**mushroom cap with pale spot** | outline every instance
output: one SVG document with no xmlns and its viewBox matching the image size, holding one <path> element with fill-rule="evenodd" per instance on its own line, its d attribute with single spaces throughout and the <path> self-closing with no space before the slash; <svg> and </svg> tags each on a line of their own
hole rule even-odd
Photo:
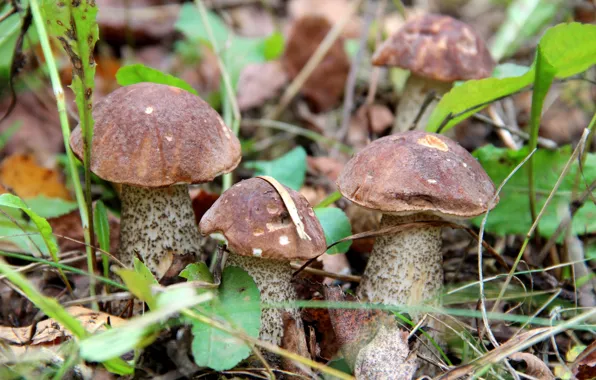
<svg viewBox="0 0 596 380">
<path fill-rule="evenodd" d="M 420 131 L 410 131 L 384 137 L 374 141 L 353 157 L 345 166 L 337 182 L 339 189 L 343 196 L 360 206 L 390 214 L 402 215 L 422 212 L 426 212 L 442 216 L 468 218 L 482 214 L 496 205 L 498 198 L 491 204 L 496 192 L 493 182 L 475 158 L 466 150 L 454 141 L 442 135 Z"/>
<path fill-rule="evenodd" d="M 376 51 L 372 59 L 373 65 L 399 67 L 409 70 L 415 75 L 439 81 L 450 82 L 489 77 L 494 69 L 495 63 L 483 40 L 467 24 L 448 16 L 427 14 L 413 18 L 381 45 Z"/>
<path fill-rule="evenodd" d="M 231 171 L 239 164 L 241 157 L 239 140 L 224 123 L 218 113 L 199 97 L 179 88 L 155 83 L 139 83 L 114 90 L 94 107 L 93 116 L 95 120 L 91 159 L 91 171 L 100 177 L 111 182 L 147 187 L 163 187 L 173 185 L 209 182 L 219 175 Z M 82 132 L 79 124 L 73 131 L 70 142 L 73 151 L 81 160 L 83 155 Z"/>
<path fill-rule="evenodd" d="M 326 251 L 326 243 L 323 230 L 312 208 L 306 199 L 299 193 L 284 186 L 295 204 L 306 233 L 311 239 L 301 239 L 284 203 L 276 189 L 266 180 L 259 178 L 253 178 L 239 182 L 223 193 L 209 210 L 205 213 L 200 222 L 199 227 L 202 234 L 220 233 L 225 236 L 230 251 L 238 255 L 280 260 L 308 260 Z"/>
</svg>

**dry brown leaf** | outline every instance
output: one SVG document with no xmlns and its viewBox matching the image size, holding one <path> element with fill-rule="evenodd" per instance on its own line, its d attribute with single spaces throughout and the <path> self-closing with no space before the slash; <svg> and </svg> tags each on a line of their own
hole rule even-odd
<svg viewBox="0 0 596 380">
<path fill-rule="evenodd" d="M 546 364 L 541 360 L 534 355 L 529 353 L 519 352 L 511 355 L 510 354 L 510 358 L 517 361 L 524 361 L 527 366 L 526 374 L 535 378 L 539 380 L 555 380 L 555 378 L 550 370 Z"/>
<path fill-rule="evenodd" d="M 192 203 L 192 207 L 195 215 L 195 219 L 198 227 L 198 225 L 202 217 L 207 211 L 215 202 L 219 198 L 219 194 L 211 193 L 206 191 L 202 189 L 192 189 L 190 193 Z"/>
<path fill-rule="evenodd" d="M 323 265 L 323 270 L 330 273 L 345 275 L 351 275 L 351 267 L 347 258 L 346 255 L 329 255 L 325 254 L 318 257 L 316 261 L 321 261 Z M 335 279 L 330 278 L 326 277 L 323 281 L 323 285 L 330 285 L 334 283 Z"/>
<path fill-rule="evenodd" d="M 324 156 L 315 157 L 311 156 L 307 156 L 307 162 L 308 168 L 318 175 L 323 175 L 327 177 L 334 182 L 336 181 L 343 168 L 344 164 L 336 159 L 330 157 Z"/>
<path fill-rule="evenodd" d="M 281 90 L 288 81 L 288 77 L 282 65 L 279 61 L 269 61 L 269 62 L 250 64 L 245 67 L 242 71 L 239 78 L 237 99 L 240 110 L 244 111 L 261 106 L 267 101 L 274 98 Z"/>
<path fill-rule="evenodd" d="M 72 334 L 59 323 L 52 319 L 46 319 L 34 325 L 25 327 L 14 327 L 0 326 L 0 338 L 11 347 L 13 354 L 19 355 L 27 352 L 30 347 L 41 345 L 57 345 L 71 338 Z M 117 327 L 123 325 L 127 320 L 101 312 L 97 312 L 80 306 L 67 307 L 67 312 L 77 319 L 87 331 L 92 332 L 105 330 L 107 326 Z"/>
<path fill-rule="evenodd" d="M 343 45 L 343 38 L 338 38 L 304 84 L 300 91 L 316 112 L 326 111 L 337 105 L 343 92 L 350 67 L 350 62 Z M 283 63 L 288 76 L 293 79 L 303 68 L 331 29 L 331 24 L 327 19 L 321 16 L 306 16 L 297 20 L 292 27 L 287 43 L 283 58 Z"/>
<path fill-rule="evenodd" d="M 311 359 L 311 356 L 308 349 L 304 330 L 302 321 L 294 318 L 291 313 L 283 311 L 282 318 L 284 327 L 284 331 L 282 339 L 282 348 L 306 358 Z M 294 361 L 282 356 L 282 368 L 287 371 L 304 375 L 308 375 L 308 369 Z"/>
<path fill-rule="evenodd" d="M 29 198 L 43 195 L 49 198 L 59 198 L 67 200 L 71 200 L 71 196 L 61 180 L 60 174 L 55 170 L 44 168 L 37 164 L 33 155 L 28 155 L 15 154 L 4 159 L 0 165 L 0 183 L 4 186 L 6 186 L 21 198 Z M 4 193 L 7 189 L 0 189 Z"/>
<path fill-rule="evenodd" d="M 577 358 L 575 362 L 573 363 L 572 368 L 573 373 L 578 380 L 588 380 L 596 378 L 596 340 L 587 347 L 584 350 Z"/>
<path fill-rule="evenodd" d="M 330 319 L 329 310 L 324 308 L 305 308 L 302 312 L 303 319 L 308 323 L 313 325 L 317 333 L 315 337 L 311 334 L 309 343 L 311 347 L 310 353 L 316 352 L 321 359 L 326 360 L 331 360 L 338 352 L 340 347 L 337 341 L 335 333 Z M 318 297 L 314 297 L 313 300 L 323 300 Z M 318 346 L 316 340 L 318 337 Z"/>
<path fill-rule="evenodd" d="M 328 19 L 332 24 L 336 24 L 346 17 L 353 5 L 354 0 L 327 0 L 323 1 L 317 0 L 294 0 L 290 2 L 288 11 L 291 17 L 295 19 L 310 15 L 322 16 Z M 342 32 L 342 36 L 346 38 L 358 38 L 361 32 L 362 27 L 361 20 L 354 15 L 347 24 Z"/>
</svg>

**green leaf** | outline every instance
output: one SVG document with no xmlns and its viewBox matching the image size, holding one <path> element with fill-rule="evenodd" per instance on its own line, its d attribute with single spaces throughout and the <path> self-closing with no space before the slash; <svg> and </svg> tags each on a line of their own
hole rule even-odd
<svg viewBox="0 0 596 380">
<path fill-rule="evenodd" d="M 110 250 L 110 233 L 108 217 L 107 210 L 103 202 L 100 199 L 96 204 L 94 216 L 94 223 L 95 233 L 97 236 L 99 245 L 102 250 L 109 252 Z"/>
<path fill-rule="evenodd" d="M 146 313 L 141 316 L 130 319 L 125 325 L 102 332 L 89 337 L 80 342 L 80 354 L 82 358 L 88 361 L 96 361 L 100 362 L 118 357 L 132 350 L 145 347 L 154 341 L 158 336 L 164 322 L 184 309 L 192 307 L 200 303 L 209 301 L 212 297 L 212 293 L 207 293 L 200 295 L 194 295 L 186 293 L 186 297 L 173 297 L 168 300 L 167 307 L 158 308 L 157 310 Z"/>
<path fill-rule="evenodd" d="M 522 76 L 528 72 L 531 68 L 527 66 L 520 65 L 513 63 L 504 63 L 495 67 L 492 74 L 493 78 L 501 79 L 511 77 L 515 77 Z"/>
<path fill-rule="evenodd" d="M 52 258 L 57 262 L 58 260 L 58 247 L 52 233 L 52 229 L 47 220 L 39 216 L 24 203 L 19 197 L 7 193 L 0 195 L 0 206 L 3 206 L 15 209 L 19 209 L 26 213 L 37 228 Z"/>
<path fill-rule="evenodd" d="M 515 234 L 525 234 L 531 226 L 531 220 L 528 191 L 528 166 L 526 165 L 515 174 L 504 187 L 500 195 L 500 203 L 490 212 L 486 227 L 487 231 L 498 235 Z M 535 181 L 537 193 L 537 210 L 541 209 L 557 180 L 571 154 L 570 147 L 565 147 L 555 151 L 539 150 L 534 155 L 537 172 Z M 497 184 L 501 183 L 528 154 L 528 149 L 513 151 L 494 147 L 489 145 L 475 151 L 474 154 L 492 179 Z M 552 200 L 539 224 L 539 230 L 542 236 L 547 237 L 552 235 L 562 219 L 564 208 L 568 208 L 571 202 L 571 194 L 575 185 L 575 179 L 578 172 L 578 165 L 575 161 Z M 596 206 L 591 202 L 586 202 L 582 208 L 575 214 L 572 225 L 573 233 L 579 235 L 596 232 Z M 584 177 L 588 184 L 596 179 L 596 154 L 588 154 L 584 168 Z M 483 217 L 474 219 L 474 223 L 478 227 Z"/>
<path fill-rule="evenodd" d="M 279 33 L 275 33 L 266 38 L 253 38 L 238 36 L 228 29 L 224 22 L 214 12 L 207 12 L 207 21 L 212 30 L 215 42 L 217 44 L 216 51 L 220 56 L 230 76 L 232 83 L 235 88 L 242 70 L 245 66 L 251 63 L 258 63 L 277 58 L 282 53 L 284 45 L 283 36 Z M 190 40 L 209 45 L 211 44 L 206 26 L 203 22 L 196 6 L 192 3 L 185 3 L 181 8 L 180 15 L 174 27 Z"/>
<path fill-rule="evenodd" d="M 428 131 L 436 131 L 445 119 L 451 114 L 455 115 L 462 114 L 447 123 L 443 130 L 446 130 L 498 99 L 516 92 L 532 84 L 535 78 L 536 60 L 531 69 L 521 76 L 500 79 L 494 78 L 468 81 L 461 85 L 455 87 L 443 97 L 431 115 L 427 128 Z M 570 23 L 558 25 L 547 30 L 539 44 L 542 59 L 552 67 L 554 77 L 561 79 L 583 72 L 596 63 L 596 44 L 592 43 L 596 40 L 596 25 Z"/>
<path fill-rule="evenodd" d="M 116 74 L 116 81 L 122 86 L 126 86 L 142 82 L 148 82 L 168 85 L 180 88 L 193 94 L 198 95 L 197 91 L 189 84 L 183 80 L 174 76 L 162 72 L 156 69 L 140 64 L 132 64 L 120 68 Z"/>
<path fill-rule="evenodd" d="M 255 170 L 254 176 L 264 175 L 273 177 L 281 183 L 295 190 L 299 190 L 303 184 L 306 173 L 306 152 L 303 147 L 298 146 L 284 155 L 274 160 L 268 161 L 250 161 L 243 164 L 246 168 Z"/>
<path fill-rule="evenodd" d="M 201 281 L 206 282 L 213 283 L 214 279 L 207 265 L 203 261 L 198 263 L 192 263 L 188 265 L 180 272 L 179 276 L 186 279 L 188 281 Z"/>
<path fill-rule="evenodd" d="M 264 40 L 263 49 L 263 55 L 266 60 L 273 60 L 279 58 L 282 54 L 284 50 L 284 39 L 283 35 L 279 32 L 275 32 Z"/>
<path fill-rule="evenodd" d="M 134 259 L 134 270 L 126 269 L 117 269 L 116 272 L 121 278 L 131 293 L 148 305 L 151 310 L 157 309 L 157 298 L 153 293 L 152 286 L 158 284 L 157 280 L 154 277 L 151 272 L 136 256 Z"/>
<path fill-rule="evenodd" d="M 223 319 L 250 336 L 255 338 L 259 335 L 261 311 L 259 290 L 251 277 L 239 267 L 229 266 L 224 269 L 218 297 L 209 304 L 202 307 L 198 310 L 210 318 Z M 206 366 L 218 371 L 232 368 L 251 353 L 251 349 L 243 341 L 227 333 L 217 329 L 207 324 L 192 320 L 192 329 L 193 335 L 192 350 L 195 362 L 198 366 Z"/>
<path fill-rule="evenodd" d="M 516 0 L 509 5 L 506 18 L 495 35 L 490 47 L 491 55 L 498 61 L 511 55 L 526 41 L 530 38 L 538 34 L 546 24 L 550 22 L 557 13 L 563 4 L 562 0 Z"/>
<path fill-rule="evenodd" d="M 40 195 L 35 197 L 26 199 L 26 202 L 30 209 L 40 216 L 47 219 L 61 217 L 79 208 L 76 202 L 69 201 L 59 198 L 49 198 L 44 195 Z"/>
<path fill-rule="evenodd" d="M 351 225 L 349 219 L 341 209 L 333 207 L 326 207 L 324 208 L 315 208 L 314 211 L 322 226 L 325 233 L 326 241 L 327 245 L 329 245 L 352 234 Z M 350 240 L 336 245 L 326 251 L 329 254 L 334 254 L 347 252 L 352 243 Z"/>
</svg>

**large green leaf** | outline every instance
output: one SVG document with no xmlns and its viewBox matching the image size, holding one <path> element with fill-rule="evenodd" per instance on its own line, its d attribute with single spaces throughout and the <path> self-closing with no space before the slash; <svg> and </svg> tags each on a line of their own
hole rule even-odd
<svg viewBox="0 0 596 380">
<path fill-rule="evenodd" d="M 229 322 L 233 326 L 252 337 L 258 337 L 260 326 L 261 309 L 259 304 L 260 298 L 259 290 L 251 277 L 241 268 L 230 266 L 224 269 L 218 297 L 209 304 L 202 306 L 199 311 L 209 317 Z M 193 320 L 192 332 L 194 336 L 192 344 L 192 350 L 196 364 L 200 366 L 206 366 L 219 371 L 229 369 L 233 367 L 250 354 L 250 348 L 241 340 L 229 334 L 204 323 Z"/>
<path fill-rule="evenodd" d="M 274 178 L 284 185 L 289 187 L 295 190 L 299 190 L 303 184 L 306 173 L 307 162 L 306 161 L 306 151 L 300 145 L 284 155 L 274 160 L 268 161 L 250 161 L 243 164 L 247 168 L 256 170 L 254 176 L 266 175 Z"/>
<path fill-rule="evenodd" d="M 528 169 L 526 164 L 508 182 L 501 192 L 499 204 L 490 213 L 486 226 L 486 230 L 499 235 L 512 234 L 526 234 L 532 224 L 528 194 Z M 537 211 L 541 209 L 569 158 L 572 152 L 568 146 L 555 151 L 539 150 L 534 155 L 536 170 Z M 492 146 L 486 146 L 473 153 L 496 184 L 500 184 L 528 154 L 528 150 L 513 151 Z M 576 161 L 572 166 L 562 183 L 539 223 L 539 231 L 543 236 L 548 237 L 554 233 L 571 201 L 571 194 L 574 188 L 576 176 L 579 169 Z M 578 235 L 596 232 L 596 206 L 591 202 L 586 202 L 582 208 L 576 213 L 572 223 L 573 232 Z M 585 179 L 589 184 L 596 179 L 596 155 L 588 154 L 584 168 Z M 478 226 L 482 218 L 475 218 L 474 223 Z"/>
<path fill-rule="evenodd" d="M 120 68 L 116 74 L 116 81 L 122 86 L 126 86 L 142 82 L 148 82 L 168 85 L 180 88 L 196 95 L 199 95 L 193 87 L 183 80 L 174 76 L 162 72 L 156 69 L 140 64 L 132 64 Z"/>
<path fill-rule="evenodd" d="M 523 89 L 533 83 L 535 79 L 536 72 L 534 63 L 529 71 L 519 76 L 499 79 L 495 78 L 468 81 L 459 86 L 455 87 L 443 97 L 431 115 L 427 128 L 428 131 L 436 131 L 446 118 L 450 115 L 459 115 L 447 123 L 443 130 L 448 129 L 483 108 L 490 103 L 498 99 Z M 554 77 L 561 79 L 583 72 L 596 63 L 596 25 L 570 23 L 558 25 L 547 30 L 539 43 L 542 58 L 546 64 L 552 67 Z"/>
<path fill-rule="evenodd" d="M 157 298 L 153 293 L 151 287 L 158 284 L 157 280 L 154 277 L 151 272 L 136 256 L 134 259 L 134 270 L 128 269 L 117 269 L 116 272 L 121 278 L 131 293 L 148 305 L 151 310 L 155 310 L 157 307 Z"/>
<path fill-rule="evenodd" d="M 314 211 L 322 226 L 325 234 L 327 246 L 352 234 L 351 225 L 349 219 L 341 209 L 334 207 L 327 207 L 323 208 L 315 208 Z M 327 252 L 329 254 L 343 253 L 347 252 L 352 243 L 351 241 L 347 241 L 338 244 L 330 248 Z"/>
<path fill-rule="evenodd" d="M 214 12 L 207 12 L 207 21 L 212 30 L 214 39 L 217 45 L 219 55 L 222 59 L 235 86 L 243 68 L 250 63 L 259 63 L 279 57 L 283 51 L 284 41 L 282 34 L 276 33 L 266 38 L 253 38 L 238 36 L 228 29 L 222 20 Z M 182 7 L 175 28 L 191 41 L 199 41 L 205 44 L 211 44 L 207 29 L 201 18 L 196 6 L 192 3 L 185 3 Z"/>
</svg>

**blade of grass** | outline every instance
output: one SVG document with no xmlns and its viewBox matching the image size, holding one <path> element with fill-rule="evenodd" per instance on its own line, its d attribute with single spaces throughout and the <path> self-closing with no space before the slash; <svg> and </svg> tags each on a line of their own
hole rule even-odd
<svg viewBox="0 0 596 380">
<path fill-rule="evenodd" d="M 83 225 L 89 226 L 89 215 L 85 196 L 82 189 L 74 155 L 69 145 L 70 133 L 70 129 L 66 109 L 64 92 L 50 45 L 49 39 L 37 0 L 31 0 L 30 5 L 34 23 L 46 62 L 56 100 L 65 149 L 68 160 L 69 171 L 72 178 L 71 179 L 75 192 L 75 196 L 78 204 L 81 218 Z M 92 261 L 94 260 L 91 235 L 89 228 L 84 228 L 84 237 L 87 244 L 86 250 L 88 258 L 88 269 L 91 273 L 93 269 Z M 95 292 L 94 285 L 94 279 L 90 275 L 90 292 L 93 296 Z M 97 303 L 93 303 L 92 306 L 95 310 L 99 309 Z"/>
</svg>

